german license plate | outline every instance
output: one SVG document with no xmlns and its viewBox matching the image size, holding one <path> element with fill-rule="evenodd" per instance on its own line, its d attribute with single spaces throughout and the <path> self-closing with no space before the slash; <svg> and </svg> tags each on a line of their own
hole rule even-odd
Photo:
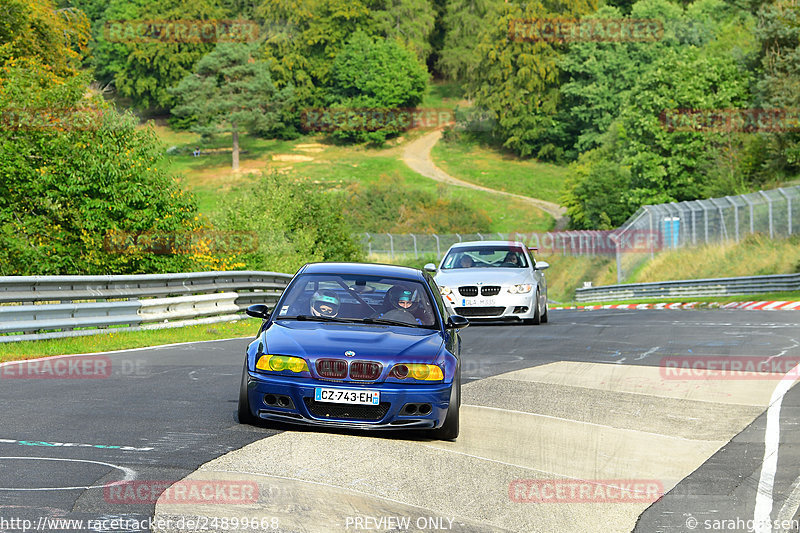
<svg viewBox="0 0 800 533">
<path fill-rule="evenodd" d="M 496 298 L 463 298 L 462 301 L 462 307 L 481 306 L 495 306 Z"/>
<path fill-rule="evenodd" d="M 316 387 L 315 390 L 315 401 L 320 402 L 368 405 L 379 405 L 380 401 L 380 392 L 369 390 L 350 390 L 323 388 Z"/>
</svg>

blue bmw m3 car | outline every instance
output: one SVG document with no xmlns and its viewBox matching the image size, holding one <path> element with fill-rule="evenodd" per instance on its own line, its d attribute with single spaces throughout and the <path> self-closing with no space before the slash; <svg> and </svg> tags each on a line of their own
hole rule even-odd
<svg viewBox="0 0 800 533">
<path fill-rule="evenodd" d="M 273 310 L 262 304 L 250 306 L 246 313 L 264 320 L 257 338 L 248 346 L 239 393 L 238 414 L 241 424 L 267 421 L 358 429 L 429 429 L 437 439 L 455 440 L 459 432 L 460 380 L 460 329 L 468 325 L 467 319 L 457 315 L 449 315 L 436 284 L 428 273 L 417 269 L 387 265 L 350 263 L 314 263 L 303 266 L 292 279 Z"/>
</svg>

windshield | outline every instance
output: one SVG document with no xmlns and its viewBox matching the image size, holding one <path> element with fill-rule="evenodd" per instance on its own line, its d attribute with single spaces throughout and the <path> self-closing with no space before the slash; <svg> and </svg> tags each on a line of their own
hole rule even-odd
<svg viewBox="0 0 800 533">
<path fill-rule="evenodd" d="M 422 283 L 411 280 L 371 276 L 316 274 L 308 274 L 299 276 L 288 290 L 274 316 L 276 320 L 311 320 L 394 324 L 430 328 L 438 327 L 432 302 Z"/>
<path fill-rule="evenodd" d="M 442 264 L 442 270 L 472 268 L 492 268 L 496 267 L 507 268 L 528 268 L 528 262 L 522 248 L 510 246 L 481 246 L 477 245 L 473 247 L 459 247 L 450 250 Z"/>
</svg>

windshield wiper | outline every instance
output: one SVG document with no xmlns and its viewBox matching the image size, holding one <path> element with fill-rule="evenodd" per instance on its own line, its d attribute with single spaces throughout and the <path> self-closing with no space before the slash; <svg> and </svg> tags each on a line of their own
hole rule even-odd
<svg viewBox="0 0 800 533">
<path fill-rule="evenodd" d="M 293 316 L 277 317 L 276 320 L 287 320 L 310 321 L 335 322 L 350 323 L 356 323 L 361 321 L 357 319 L 350 319 L 334 317 L 317 316 L 309 315 L 297 315 Z"/>
<path fill-rule="evenodd" d="M 374 324 L 393 325 L 409 327 L 425 327 L 420 324 L 416 323 L 411 323 L 395 320 L 380 318 L 365 318 L 360 321 L 368 324 Z"/>
</svg>

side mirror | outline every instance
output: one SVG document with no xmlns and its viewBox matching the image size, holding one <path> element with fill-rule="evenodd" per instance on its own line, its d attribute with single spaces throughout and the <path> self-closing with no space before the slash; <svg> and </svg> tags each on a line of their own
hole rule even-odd
<svg viewBox="0 0 800 533">
<path fill-rule="evenodd" d="M 428 263 L 424 265 L 423 269 L 426 271 L 433 273 L 435 273 L 437 269 L 436 268 L 435 264 L 432 263 Z"/>
<path fill-rule="evenodd" d="M 457 315 L 450 315 L 447 320 L 446 327 L 449 329 L 461 329 L 469 326 L 469 320 L 463 316 Z"/>
<path fill-rule="evenodd" d="M 534 268 L 537 270 L 544 270 L 550 267 L 549 263 L 542 261 L 537 261 L 535 264 Z"/>
<path fill-rule="evenodd" d="M 267 305 L 263 304 L 255 304 L 250 306 L 246 310 L 246 314 L 252 317 L 257 318 L 267 319 L 271 316 Z"/>
</svg>

